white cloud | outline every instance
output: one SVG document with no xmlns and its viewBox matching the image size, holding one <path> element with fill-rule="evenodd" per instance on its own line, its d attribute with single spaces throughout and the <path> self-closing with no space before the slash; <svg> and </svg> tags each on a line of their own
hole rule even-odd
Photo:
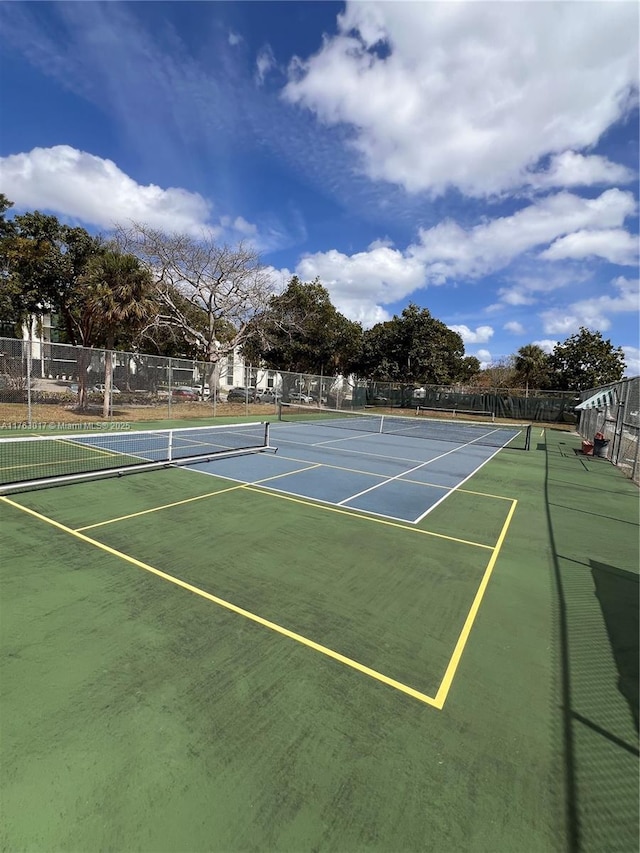
<svg viewBox="0 0 640 853">
<path fill-rule="evenodd" d="M 503 325 L 503 329 L 513 334 L 519 335 L 523 334 L 525 330 L 523 326 L 520 322 L 516 321 L 509 321 Z"/>
<path fill-rule="evenodd" d="M 543 339 L 541 340 L 533 341 L 533 344 L 540 347 L 545 353 L 550 354 L 554 349 L 558 342 L 557 340 L 547 339 Z"/>
<path fill-rule="evenodd" d="M 228 41 L 231 46 L 236 46 L 242 42 L 243 40 L 242 36 L 237 33 L 233 31 L 230 31 L 228 37 Z"/>
<path fill-rule="evenodd" d="M 222 217 L 218 223 L 210 222 L 211 204 L 199 194 L 179 188 L 162 188 L 156 185 L 140 185 L 119 169 L 115 162 L 63 145 L 47 148 L 35 148 L 29 152 L 0 158 L 0 182 L 5 193 L 19 207 L 50 210 L 62 216 L 101 228 L 110 229 L 116 224 L 137 221 L 168 232 L 180 232 L 198 236 L 205 230 L 217 235 L 246 236 L 256 234 L 256 227 L 241 217 Z"/>
<path fill-rule="evenodd" d="M 485 310 L 489 313 L 494 313 L 509 307 L 518 307 L 532 305 L 539 302 L 542 294 L 550 294 L 565 288 L 577 286 L 591 278 L 593 272 L 589 269 L 578 269 L 572 264 L 570 268 L 550 266 L 543 276 L 536 274 L 519 274 L 512 277 L 509 285 L 498 289 L 497 293 L 499 301 L 489 306 Z M 536 263 L 535 269 L 540 269 L 540 264 Z"/>
<path fill-rule="evenodd" d="M 572 151 L 566 151 L 552 157 L 548 168 L 544 171 L 532 173 L 528 176 L 528 183 L 538 189 L 546 189 L 558 187 L 564 187 L 606 185 L 610 186 L 631 183 L 636 177 L 634 172 L 624 166 L 612 162 L 605 157 L 597 155 L 590 155 L 586 156 Z"/>
<path fill-rule="evenodd" d="M 476 352 L 472 354 L 479 359 L 480 363 L 480 367 L 482 370 L 486 369 L 492 365 L 493 360 L 492 355 L 490 351 L 486 349 L 480 349 Z"/>
<path fill-rule="evenodd" d="M 247 220 L 240 216 L 234 218 L 227 216 L 221 216 L 220 221 L 221 225 L 228 229 L 230 229 L 245 237 L 253 237 L 257 235 L 258 230 L 256 225 L 247 221 Z"/>
<path fill-rule="evenodd" d="M 573 313 L 567 313 L 567 309 L 563 310 L 554 309 L 540 313 L 540 316 L 543 321 L 543 329 L 546 334 L 556 334 L 565 338 L 578 330 L 582 324 L 581 319 Z M 607 323 L 603 330 L 609 327 Z"/>
<path fill-rule="evenodd" d="M 397 302 L 425 286 L 443 284 L 450 279 L 476 278 L 504 267 L 517 257 L 541 244 L 545 244 L 583 227 L 618 227 L 637 207 L 632 193 L 611 189 L 590 200 L 565 192 L 537 201 L 510 216 L 487 221 L 466 230 L 449 219 L 427 230 L 421 228 L 418 240 L 402 251 L 391 246 L 387 240 L 373 241 L 367 250 L 350 255 L 332 250 L 302 257 L 295 272 L 305 281 L 320 278 L 330 292 L 335 305 L 349 317 L 368 323 L 387 314 L 383 307 Z M 498 290 L 499 302 L 487 310 L 535 304 L 542 292 L 552 291 L 580 281 L 585 274 L 575 270 L 551 270 L 545 275 L 521 277 L 513 284 Z M 466 334 L 486 333 L 488 326 L 475 333 L 465 327 Z"/>
<path fill-rule="evenodd" d="M 623 354 L 624 352 L 626 366 L 625 375 L 629 377 L 632 377 L 640 375 L 640 349 L 632 346 L 622 346 Z"/>
<path fill-rule="evenodd" d="M 515 286 L 507 288 L 501 288 L 497 291 L 502 305 L 516 306 L 529 305 L 536 303 L 536 297 L 526 290 L 519 286 Z M 502 307 L 499 305 L 489 306 L 492 308 Z"/>
<path fill-rule="evenodd" d="M 637 38 L 638 10 L 635 3 L 391 3 L 350 1 L 338 19 L 338 35 L 325 37 L 318 53 L 306 60 L 296 58 L 291 64 L 284 95 L 289 101 L 311 109 L 325 124 L 346 124 L 353 128 L 353 142 L 370 177 L 396 183 L 411 192 L 424 191 L 440 195 L 452 186 L 473 197 L 497 193 L 537 180 L 550 185 L 559 180 L 598 183 L 619 174 L 612 163 L 571 161 L 567 153 L 589 148 L 631 107 L 638 76 Z M 530 174 L 541 158 L 558 153 L 545 177 Z"/>
<path fill-rule="evenodd" d="M 541 313 L 544 331 L 549 334 L 571 334 L 577 331 L 581 326 L 602 331 L 609 329 L 611 325 L 610 314 L 633 312 L 637 313 L 640 309 L 639 281 L 618 277 L 612 281 L 614 295 L 606 294 L 590 299 L 577 301 L 571 304 L 564 310 L 553 309 Z"/>
<path fill-rule="evenodd" d="M 598 297 L 573 303 L 570 308 L 579 320 L 579 325 L 584 325 L 588 327 L 604 330 L 609 328 L 611 324 L 609 318 L 610 314 L 631 312 L 638 313 L 640 309 L 640 299 L 638 287 L 638 280 L 630 280 L 620 276 L 612 282 L 618 294 L 612 295 L 604 294 Z"/>
<path fill-rule="evenodd" d="M 401 300 L 422 286 L 424 282 L 424 267 L 418 260 L 386 246 L 378 246 L 367 251 L 346 255 L 335 250 L 308 255 L 302 258 L 296 268 L 296 274 L 305 281 L 311 281 L 318 277 L 329 291 L 334 305 L 350 319 L 359 320 L 368 325 L 388 319 L 389 315 L 382 307 Z"/>
<path fill-rule="evenodd" d="M 540 254 L 541 258 L 547 260 L 578 259 L 596 256 L 601 257 L 611 263 L 622 265 L 633 265 L 637 263 L 638 253 L 638 237 L 620 229 L 606 229 L 604 230 L 581 230 L 558 239 L 546 250 Z"/>
<path fill-rule="evenodd" d="M 392 248 L 394 245 L 393 241 L 390 238 L 386 237 L 377 239 L 371 242 L 367 248 L 371 250 L 382 247 L 387 248 Z"/>
<path fill-rule="evenodd" d="M 272 68 L 276 67 L 276 61 L 272 49 L 268 43 L 262 47 L 257 56 L 256 61 L 256 79 L 259 85 L 263 85 L 266 76 Z"/>
<path fill-rule="evenodd" d="M 524 208 L 510 216 L 495 219 L 466 230 L 450 219 L 429 229 L 419 229 L 419 243 L 410 248 L 413 255 L 425 263 L 428 276 L 434 283 L 441 283 L 449 278 L 461 276 L 478 277 L 506 266 L 517 256 L 572 232 L 586 228 L 617 228 L 637 209 L 633 194 L 610 188 L 595 199 L 588 199 L 564 192 L 545 198 Z"/>
<path fill-rule="evenodd" d="M 480 326 L 474 331 L 465 325 L 452 325 L 448 327 L 453 331 L 461 335 L 464 344 L 469 344 L 486 343 L 490 340 L 494 333 L 494 329 L 490 326 Z"/>
</svg>

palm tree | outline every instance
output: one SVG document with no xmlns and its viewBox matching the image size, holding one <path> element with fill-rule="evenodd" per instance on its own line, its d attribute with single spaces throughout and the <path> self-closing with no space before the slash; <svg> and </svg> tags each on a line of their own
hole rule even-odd
<svg viewBox="0 0 640 853">
<path fill-rule="evenodd" d="M 538 388 L 546 382 L 547 372 L 547 365 L 548 357 L 544 352 L 541 347 L 535 344 L 530 344 L 522 347 L 517 351 L 515 362 L 515 367 L 520 381 L 525 383 L 526 393 L 527 397 L 530 385 Z"/>
<path fill-rule="evenodd" d="M 117 334 L 125 330 L 129 333 L 137 333 L 157 312 L 157 305 L 152 274 L 141 265 L 138 258 L 130 254 L 123 254 L 113 249 L 107 249 L 89 262 L 84 282 L 88 287 L 87 307 L 102 331 L 106 345 L 105 387 L 103 413 L 104 418 L 109 416 L 113 368 L 111 355 Z"/>
</svg>

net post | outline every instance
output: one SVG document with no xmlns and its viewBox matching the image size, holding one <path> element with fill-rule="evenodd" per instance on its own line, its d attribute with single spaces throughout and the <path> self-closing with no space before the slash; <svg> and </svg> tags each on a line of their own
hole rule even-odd
<svg viewBox="0 0 640 853">
<path fill-rule="evenodd" d="M 173 429 L 169 429 L 168 434 L 168 441 L 167 460 L 172 463 L 173 460 L 173 433 L 174 433 Z"/>
<path fill-rule="evenodd" d="M 384 422 L 385 416 L 383 415 L 381 415 L 380 420 L 379 433 L 382 434 L 383 432 Z"/>
<path fill-rule="evenodd" d="M 270 444 L 270 425 L 268 421 L 264 423 L 265 432 L 264 430 L 264 446 L 269 448 Z"/>
</svg>

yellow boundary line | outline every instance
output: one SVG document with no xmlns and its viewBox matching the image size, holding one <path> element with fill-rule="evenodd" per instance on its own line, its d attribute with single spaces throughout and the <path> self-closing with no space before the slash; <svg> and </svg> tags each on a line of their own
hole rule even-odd
<svg viewBox="0 0 640 853">
<path fill-rule="evenodd" d="M 262 483 L 300 472 L 294 471 L 287 474 L 276 475 L 254 484 L 244 483 L 202 495 L 158 506 L 77 528 L 74 532 L 80 532 L 118 522 L 128 520 L 184 504 L 233 491 L 244 490 L 280 499 L 358 519 L 400 529 L 412 533 L 450 541 L 469 546 L 487 550 L 493 550 L 494 546 L 449 536 L 431 531 L 424 530 L 414 526 L 409 526 L 353 510 L 344 509 L 325 504 L 319 501 L 307 500 L 271 490 L 268 486 L 261 487 Z M 323 467 L 319 464 L 310 467 Z"/>
<path fill-rule="evenodd" d="M 436 707 L 443 708 L 473 625 L 503 544 L 517 505 L 518 501 L 513 499 L 512 504 L 481 581 L 456 644 L 454 650 L 435 698 Z"/>
<path fill-rule="evenodd" d="M 488 545 L 441 534 L 431 531 L 424 530 L 414 526 L 410 527 L 394 521 L 372 516 L 353 510 L 344 509 L 322 503 L 295 497 L 271 490 L 266 487 L 262 489 L 259 484 L 244 484 L 246 490 L 307 506 L 367 521 L 404 530 L 415 534 L 428 536 L 454 542 L 465 545 L 493 551 L 494 546 Z"/>
<path fill-rule="evenodd" d="M 439 710 L 443 708 L 490 579 L 516 508 L 518 502 L 514 499 L 488 563 L 435 697 L 430 696 L 314 641 L 223 599 L 87 536 L 6 497 L 0 496 L 1 501 L 80 540 L 162 579 L 275 632 L 299 643 L 428 705 Z M 301 503 L 308 503 L 267 491 L 242 485 L 211 494 L 216 494 L 244 488 L 271 497 L 281 497 Z M 368 519 L 415 532 L 428 533 L 377 519 Z M 342 514 L 355 516 L 350 513 L 328 507 L 323 507 Z M 465 541 L 453 539 L 458 542 Z"/>
<path fill-rule="evenodd" d="M 181 500 L 139 511 L 77 528 L 74 529 L 79 532 L 135 518 L 162 510 L 189 503 L 233 491 L 244 489 L 247 484 L 243 483 L 237 485 L 223 488 L 201 495 Z M 311 469 L 319 466 L 319 464 L 310 464 L 307 468 L 288 473 L 292 474 Z M 265 482 L 290 474 L 282 475 L 283 474 L 268 478 L 260 482 Z"/>
<path fill-rule="evenodd" d="M 314 641 L 244 609 L 182 580 L 89 537 L 8 498 L 0 496 L 0 500 L 78 539 L 160 578 L 260 625 L 310 648 L 426 704 L 440 709 L 437 700 L 427 695 Z"/>
</svg>

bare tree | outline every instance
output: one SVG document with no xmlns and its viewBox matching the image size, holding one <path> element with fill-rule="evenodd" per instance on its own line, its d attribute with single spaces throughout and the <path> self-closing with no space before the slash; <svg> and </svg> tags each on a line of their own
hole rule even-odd
<svg viewBox="0 0 640 853">
<path fill-rule="evenodd" d="M 203 233 L 199 240 L 184 234 L 167 234 L 144 224 L 133 223 L 128 227 L 119 226 L 116 237 L 121 248 L 136 255 L 156 279 L 161 312 L 154 320 L 155 325 L 171 326 L 180 330 L 185 339 L 195 344 L 205 360 L 210 363 L 209 386 L 212 393 L 218 388 L 220 360 L 243 344 L 247 337 L 251 320 L 264 310 L 273 291 L 272 281 L 255 250 L 243 242 L 234 247 L 218 243 L 210 233 Z"/>
</svg>

